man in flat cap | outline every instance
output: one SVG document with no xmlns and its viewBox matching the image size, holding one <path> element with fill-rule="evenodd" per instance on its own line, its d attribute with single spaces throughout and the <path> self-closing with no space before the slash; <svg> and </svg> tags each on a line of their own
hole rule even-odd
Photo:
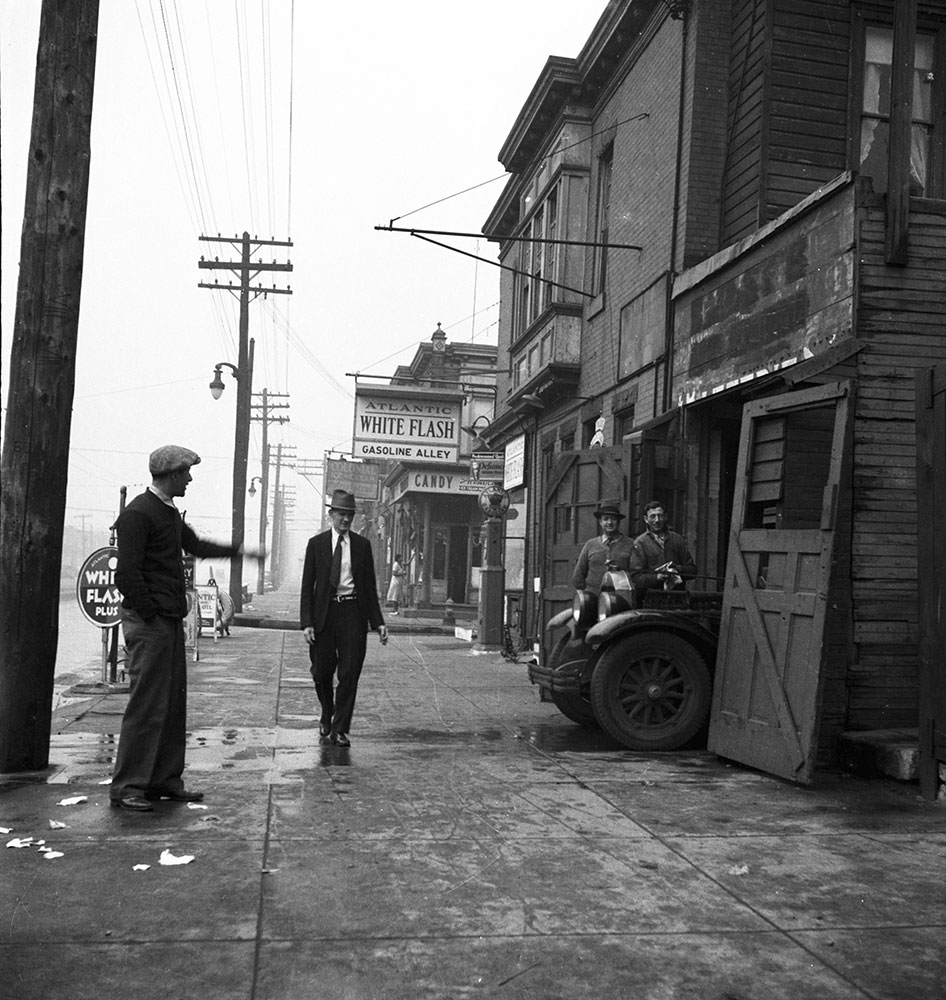
<svg viewBox="0 0 946 1000">
<path fill-rule="evenodd" d="M 202 558 L 233 555 L 239 549 L 200 539 L 186 523 L 174 503 L 174 497 L 183 497 L 192 478 L 190 468 L 202 461 L 194 451 L 175 445 L 160 446 L 149 457 L 152 485 L 128 504 L 116 522 L 118 554 L 116 584 L 123 596 L 121 614 L 130 691 L 122 723 L 110 793 L 111 805 L 133 811 L 151 811 L 153 800 L 200 801 L 204 794 L 186 789 L 182 777 L 185 761 L 186 723 L 186 658 L 183 623 L 187 609 L 182 550 Z"/>
<path fill-rule="evenodd" d="M 337 488 L 328 504 L 332 527 L 308 540 L 301 587 L 300 622 L 309 650 L 312 675 L 321 709 L 320 739 L 345 748 L 351 745 L 349 735 L 359 680 L 365 658 L 368 628 L 377 631 L 382 645 L 387 643 L 388 635 L 381 611 L 370 541 L 350 530 L 355 511 L 355 496 L 347 491 Z M 333 681 L 337 670 L 337 690 Z"/>
</svg>

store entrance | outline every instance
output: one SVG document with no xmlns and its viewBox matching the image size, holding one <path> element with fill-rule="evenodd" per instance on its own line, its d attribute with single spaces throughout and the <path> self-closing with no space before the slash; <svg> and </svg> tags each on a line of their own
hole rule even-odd
<svg viewBox="0 0 946 1000">
<path fill-rule="evenodd" d="M 453 525 L 433 524 L 432 529 L 433 549 L 432 553 L 430 583 L 430 598 L 433 603 L 441 603 L 449 599 L 456 604 L 466 604 L 468 595 L 467 586 L 470 573 L 469 568 L 469 552 L 470 530 L 469 525 Z"/>
</svg>

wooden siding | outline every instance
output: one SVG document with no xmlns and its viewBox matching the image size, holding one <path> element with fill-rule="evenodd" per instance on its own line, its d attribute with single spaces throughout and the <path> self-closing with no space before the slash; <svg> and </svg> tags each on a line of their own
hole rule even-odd
<svg viewBox="0 0 946 1000">
<path fill-rule="evenodd" d="M 776 217 L 846 169 L 848 130 L 848 92 L 850 45 L 850 8 L 848 0 L 775 0 L 772 17 L 772 60 L 770 72 L 768 112 L 765 125 L 767 131 L 766 200 L 763 222 Z"/>
<path fill-rule="evenodd" d="M 911 201 L 909 257 L 904 267 L 884 265 L 884 211 L 882 197 L 867 195 L 859 241 L 860 276 L 857 336 L 865 345 L 858 358 L 858 388 L 854 449 L 854 522 L 852 536 L 853 636 L 855 656 L 849 671 L 849 724 L 854 730 L 916 725 L 917 657 L 917 539 L 915 459 L 915 372 L 946 360 L 946 202 Z"/>
<path fill-rule="evenodd" d="M 721 196 L 721 245 L 725 246 L 756 230 L 760 224 L 762 164 L 762 125 L 765 108 L 765 75 L 764 70 L 767 6 L 767 0 L 734 0 L 729 66 L 729 100 L 725 162 Z"/>
</svg>

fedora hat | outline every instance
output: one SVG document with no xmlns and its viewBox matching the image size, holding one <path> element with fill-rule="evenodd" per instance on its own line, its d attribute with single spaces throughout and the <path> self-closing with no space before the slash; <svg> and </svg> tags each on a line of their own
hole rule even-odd
<svg viewBox="0 0 946 1000">
<path fill-rule="evenodd" d="M 334 490 L 330 501 L 326 503 L 326 506 L 332 509 L 354 513 L 356 509 L 355 504 L 355 498 L 353 493 L 342 489 Z"/>
<path fill-rule="evenodd" d="M 624 513 L 620 509 L 620 500 L 616 499 L 604 499 L 599 502 L 598 508 L 593 512 L 596 519 L 604 515 L 610 515 L 615 516 L 620 519 L 624 517 Z"/>
</svg>

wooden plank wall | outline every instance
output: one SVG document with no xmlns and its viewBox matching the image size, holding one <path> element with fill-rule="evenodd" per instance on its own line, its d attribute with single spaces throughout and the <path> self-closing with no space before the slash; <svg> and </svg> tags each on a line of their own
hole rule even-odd
<svg viewBox="0 0 946 1000">
<path fill-rule="evenodd" d="M 778 216 L 846 169 L 848 130 L 848 89 L 850 46 L 850 0 L 775 0 L 772 18 L 772 55 L 766 123 L 766 199 L 763 222 Z"/>
<path fill-rule="evenodd" d="M 762 166 L 762 123 L 764 115 L 765 83 L 764 64 L 768 0 L 732 0 L 732 37 L 730 51 L 728 88 L 729 98 L 721 212 L 721 246 L 726 246 L 757 230 L 762 222 L 760 214 Z"/>
<path fill-rule="evenodd" d="M 884 210 L 881 196 L 864 195 L 859 241 L 860 291 L 856 333 L 865 345 L 857 360 L 858 381 L 854 443 L 852 561 L 854 659 L 849 670 L 849 725 L 856 730 L 916 725 L 917 663 L 917 534 L 915 410 L 915 372 L 946 361 L 946 203 L 914 199 L 911 203 L 909 259 L 905 267 L 884 265 Z"/>
</svg>

